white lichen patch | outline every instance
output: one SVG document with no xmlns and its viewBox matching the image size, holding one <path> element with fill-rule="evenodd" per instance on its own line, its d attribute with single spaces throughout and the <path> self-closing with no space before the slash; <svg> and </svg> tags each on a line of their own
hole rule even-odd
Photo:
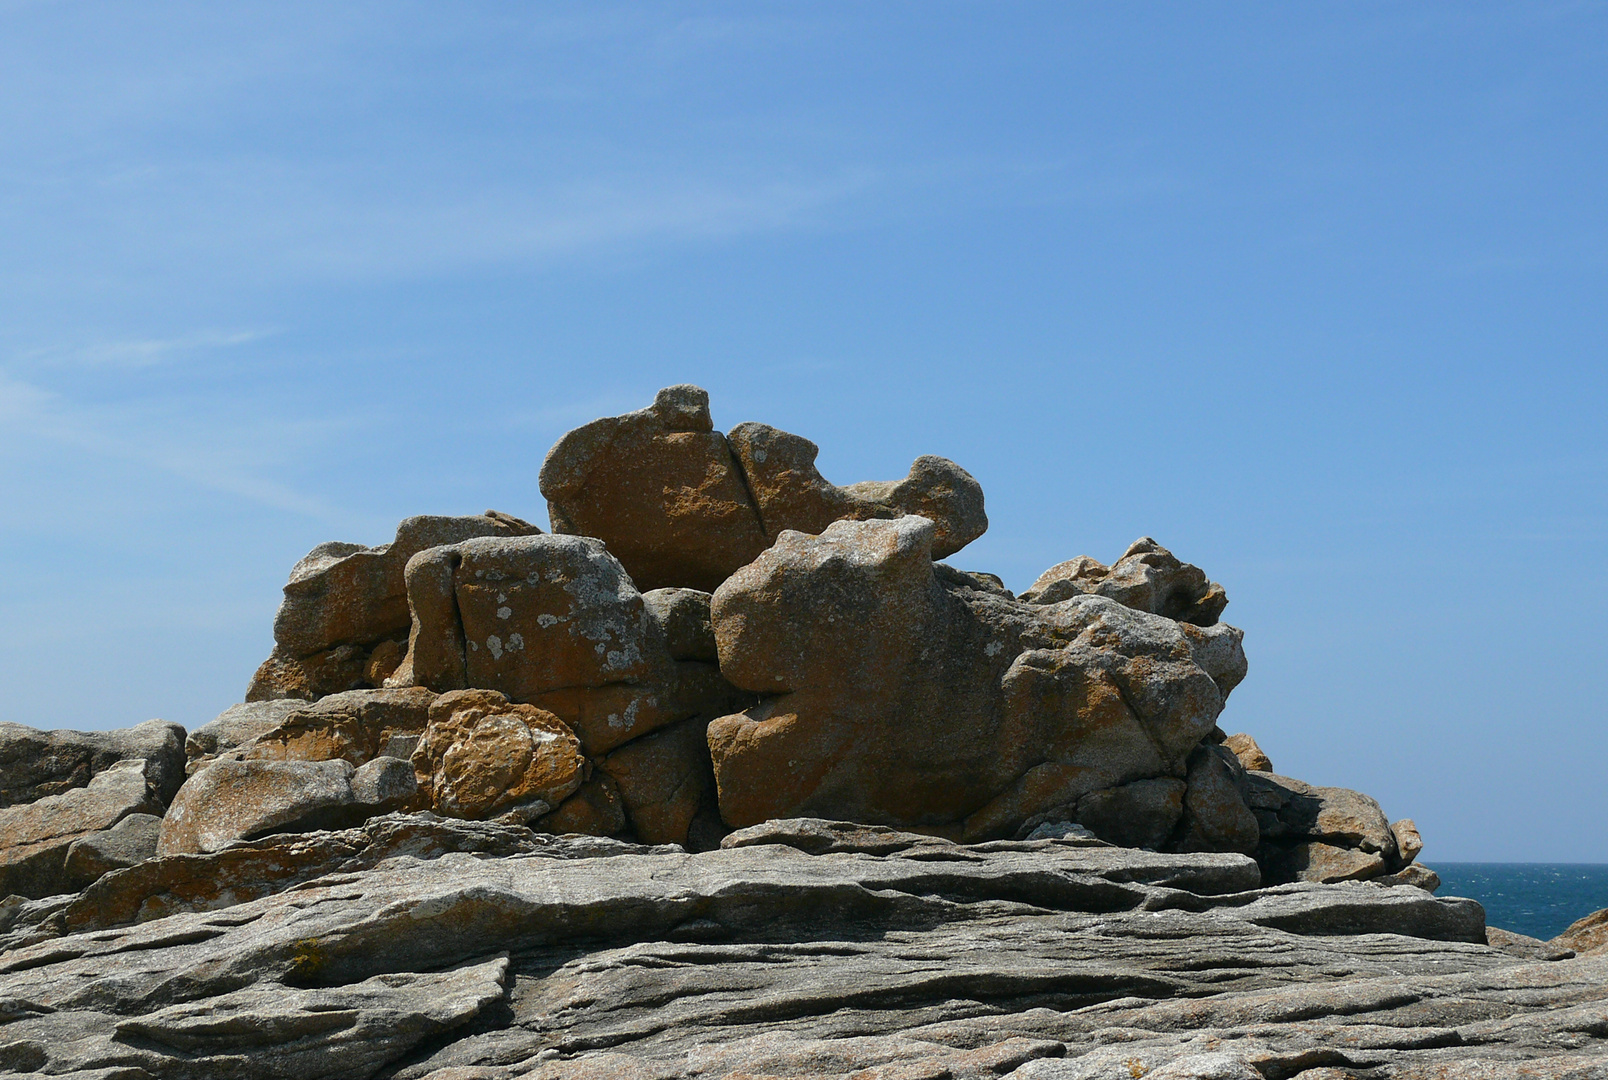
<svg viewBox="0 0 1608 1080">
<path fill-rule="evenodd" d="M 496 615 L 498 619 L 506 620 L 510 618 L 512 614 L 512 610 L 507 606 L 502 606 L 496 609 Z"/>
<path fill-rule="evenodd" d="M 486 646 L 491 653 L 494 659 L 500 659 L 503 653 L 502 642 L 498 636 L 491 635 L 487 637 Z"/>
</svg>

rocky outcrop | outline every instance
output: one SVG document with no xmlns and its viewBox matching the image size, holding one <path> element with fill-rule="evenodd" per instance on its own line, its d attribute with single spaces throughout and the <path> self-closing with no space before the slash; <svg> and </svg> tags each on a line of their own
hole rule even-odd
<svg viewBox="0 0 1608 1080">
<path fill-rule="evenodd" d="M 814 467 L 819 447 L 809 440 L 760 423 L 742 423 L 729 432 L 728 439 L 751 492 L 768 540 L 773 544 L 785 530 L 818 534 L 835 521 L 897 518 L 908 515 L 921 515 L 934 523 L 933 554 L 940 559 L 956 553 L 987 530 L 982 488 L 970 474 L 950 460 L 930 455 L 917 458 L 905 480 L 887 482 L 863 482 L 841 487 L 827 482 Z"/>
<path fill-rule="evenodd" d="M 75 843 L 110 829 L 132 814 L 160 815 L 164 809 L 154 771 L 145 759 L 118 760 L 91 779 L 87 785 L 0 810 L 0 895 L 16 894 L 34 899 L 68 891 L 85 884 L 78 879 L 81 866 L 68 871 L 68 856 Z"/>
<path fill-rule="evenodd" d="M 139 1068 L 149 1077 L 387 1077 L 451 1080 L 796 1077 L 1179 1077 L 1486 1076 L 1520 1064 L 1540 1075 L 1568 1075 L 1603 1059 L 1608 1003 L 1608 960 L 1533 961 L 1487 945 L 1479 905 L 1364 883 L 1257 886 L 1257 865 L 1242 855 L 1149 853 L 1081 839 L 968 844 L 838 821 L 776 822 L 729 837 L 725 848 L 698 855 L 592 840 L 541 838 L 522 828 L 409 816 L 374 819 L 360 830 L 267 838 L 203 855 L 168 856 L 111 874 L 67 907 L 13 909 L 29 933 L 0 956 L 0 998 L 8 1007 L 0 1066 L 20 1074 Z M 201 896 L 186 882 L 239 881 L 241 897 Z"/>
<path fill-rule="evenodd" d="M 339 541 L 319 545 L 293 567 L 274 625 L 275 648 L 254 677 L 245 697 L 248 702 L 287 698 L 313 700 L 335 692 L 380 686 L 401 661 L 410 619 L 403 571 L 409 559 L 422 550 L 475 537 L 522 536 L 541 532 L 536 525 L 490 510 L 484 515 L 463 517 L 417 516 L 402 521 L 393 542 L 373 548 Z"/>
<path fill-rule="evenodd" d="M 1080 595 L 1103 596 L 1135 609 L 1200 626 L 1215 626 L 1228 600 L 1222 586 L 1208 581 L 1203 570 L 1182 562 L 1148 536 L 1135 541 L 1114 565 L 1107 567 L 1084 555 L 1047 569 L 1020 597 L 1033 604 L 1052 604 Z"/>
<path fill-rule="evenodd" d="M 833 521 L 921 514 L 936 522 L 935 546 L 941 557 L 960 549 L 987 529 L 981 486 L 963 469 L 944 458 L 921 456 L 903 481 L 836 486 L 824 480 L 814 466 L 818 448 L 808 440 L 759 423 L 740 424 L 726 437 L 714 431 L 706 391 L 686 385 L 662 389 L 651 407 L 621 416 L 600 419 L 568 433 L 549 451 L 539 478 L 555 532 L 602 539 L 642 590 L 679 587 L 710 591 L 790 529 L 817 533 Z"/>
<path fill-rule="evenodd" d="M 1579 919 L 1549 943 L 1555 947 L 1570 950 L 1581 956 L 1608 956 L 1608 909 L 1603 909 Z"/>
<path fill-rule="evenodd" d="M 430 707 L 437 695 L 420 687 L 347 691 L 328 695 L 315 702 L 285 701 L 256 703 L 245 708 L 277 707 L 264 715 L 260 725 L 241 716 L 229 731 L 236 745 L 212 754 L 200 753 L 209 725 L 191 735 L 186 745 L 192 753 L 189 768 L 192 775 L 215 760 L 345 761 L 357 768 L 380 756 L 410 758 L 427 725 Z"/>
<path fill-rule="evenodd" d="M 792 532 L 715 592 L 711 610 L 723 675 L 740 688 L 768 695 L 760 705 L 713 721 L 708 730 L 723 817 L 739 828 L 771 818 L 813 814 L 872 823 L 947 828 L 970 837 L 1007 836 L 1036 817 L 1063 807 L 1095 831 L 1119 819 L 1147 838 L 1166 838 L 1178 820 L 1189 756 L 1213 727 L 1225 696 L 1245 673 L 1239 631 L 1225 626 L 1203 628 L 1144 613 L 1095 595 L 1044 606 L 1013 601 L 931 561 L 934 525 L 921 517 L 831 524 L 819 537 Z M 1165 781 L 1131 791 L 1117 789 L 1142 781 Z M 1125 808 L 1146 816 L 1142 825 L 1125 817 Z"/>
<path fill-rule="evenodd" d="M 155 786 L 156 797 L 166 802 L 184 781 L 185 733 L 181 726 L 156 719 L 127 728 L 101 732 L 59 730 L 45 731 L 10 722 L 0 723 L 0 808 L 22 805 L 88 785 L 94 777 L 121 761 L 143 758 L 145 774 Z"/>
<path fill-rule="evenodd" d="M 413 619 L 408 655 L 396 679 L 441 692 L 472 687 L 496 690 L 516 702 L 536 705 L 559 716 L 579 738 L 587 754 L 600 755 L 636 737 L 697 714 L 717 711 L 731 699 L 732 690 L 713 663 L 672 658 L 665 631 L 617 560 L 595 539 L 558 534 L 503 540 L 478 540 L 430 549 L 409 562 L 407 580 Z"/>
<path fill-rule="evenodd" d="M 100 735 L 1 726 L 0 1073 L 24 1077 L 382 1077 L 395 1080 L 823 1078 L 1372 1080 L 1600 1074 L 1608 1032 L 1608 915 L 1589 916 L 1551 943 L 1488 927 L 1474 901 L 1436 897 L 1418 829 L 1361 793 L 1278 776 L 1254 739 L 1216 724 L 1246 669 L 1241 632 L 1218 621 L 1227 595 L 1202 572 L 1145 538 L 1109 568 L 1084 557 L 1053 567 L 1018 599 L 997 576 L 934 562 L 986 528 L 981 489 L 953 462 L 921 457 L 904 481 L 834 487 L 816 472 L 814 443 L 755 423 L 716 434 L 702 390 L 673 386 L 649 410 L 593 423 L 559 441 L 542 470 L 555 533 L 503 516 L 407 519 L 386 548 L 323 545 L 295 568 L 253 698 L 192 733 L 158 722 Z"/>
</svg>

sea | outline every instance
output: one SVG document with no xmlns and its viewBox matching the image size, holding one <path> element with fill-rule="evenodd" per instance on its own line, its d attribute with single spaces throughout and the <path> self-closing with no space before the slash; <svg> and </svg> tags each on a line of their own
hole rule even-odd
<svg viewBox="0 0 1608 1080">
<path fill-rule="evenodd" d="M 1460 863 L 1434 862 L 1429 864 L 1443 882 L 1436 895 L 1443 897 L 1458 896 L 1476 899 L 1485 907 L 1487 925 L 1545 940 L 1556 936 L 1576 920 L 1608 906 L 1608 864 L 1494 863 Z"/>
</svg>

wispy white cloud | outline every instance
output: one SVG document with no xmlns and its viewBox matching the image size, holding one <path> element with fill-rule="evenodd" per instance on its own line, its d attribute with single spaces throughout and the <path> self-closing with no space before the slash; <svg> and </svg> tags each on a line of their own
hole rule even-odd
<svg viewBox="0 0 1608 1080">
<path fill-rule="evenodd" d="M 127 409 L 120 411 L 82 406 L 57 393 L 15 378 L 0 370 L 0 415 L 5 437 L 45 440 L 96 456 L 134 464 L 174 477 L 202 488 L 234 496 L 265 507 L 341 525 L 353 524 L 353 515 L 241 464 L 243 459 L 262 458 L 256 448 L 245 444 L 266 434 L 241 431 L 157 431 L 155 424 L 134 425 L 126 422 Z M 136 427 L 133 432 L 119 432 L 118 428 Z"/>
<path fill-rule="evenodd" d="M 170 338 L 138 338 L 57 346 L 27 350 L 17 355 L 16 360 L 26 365 L 58 367 L 118 368 L 133 369 L 151 367 L 200 351 L 228 348 L 252 343 L 271 336 L 273 331 L 244 330 L 240 331 L 201 331 Z"/>
</svg>

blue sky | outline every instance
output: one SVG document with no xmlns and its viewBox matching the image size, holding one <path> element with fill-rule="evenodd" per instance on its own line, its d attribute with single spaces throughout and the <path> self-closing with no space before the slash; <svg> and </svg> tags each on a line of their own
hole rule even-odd
<svg viewBox="0 0 1608 1080">
<path fill-rule="evenodd" d="M 290 564 L 324 539 L 382 543 L 403 515 L 498 509 L 546 522 L 536 471 L 553 440 L 579 422 L 645 405 L 659 386 L 689 380 L 710 389 L 717 426 L 758 419 L 814 438 L 833 481 L 897 478 L 920 453 L 952 456 L 984 484 L 992 530 L 953 561 L 1025 586 L 1046 566 L 1081 553 L 1108 560 L 1148 533 L 1225 584 L 1252 665 L 1221 723 L 1257 735 L 1282 773 L 1365 791 L 1424 829 L 1427 859 L 1608 861 L 1608 570 L 1608 7 L 1604 3 L 1236 5 L 836 3 L 726 5 L 0 2 L 0 668 L 7 719 L 42 727 L 114 728 L 158 715 L 194 727 L 236 700 L 271 643 L 271 617 Z"/>
</svg>

